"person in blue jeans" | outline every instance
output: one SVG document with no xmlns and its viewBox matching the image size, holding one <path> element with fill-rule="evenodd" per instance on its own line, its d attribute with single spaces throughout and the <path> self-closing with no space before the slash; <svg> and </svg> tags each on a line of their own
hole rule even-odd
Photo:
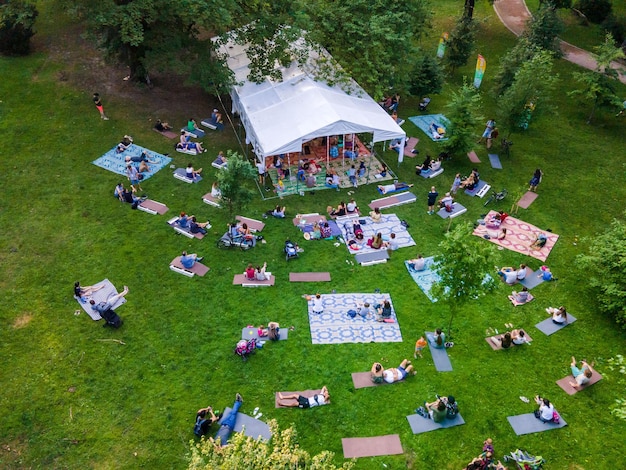
<svg viewBox="0 0 626 470">
<path fill-rule="evenodd" d="M 189 254 L 185 251 L 183 251 L 181 256 L 181 260 L 180 261 L 184 268 L 189 269 L 193 267 L 196 262 L 201 262 L 203 259 L 203 257 L 199 257 L 197 254 L 193 253 Z"/>
<path fill-rule="evenodd" d="M 226 445 L 233 431 L 236 424 L 237 416 L 240 408 L 243 402 L 241 395 L 237 393 L 232 409 L 228 415 L 221 421 L 219 429 L 215 435 L 215 440 L 219 439 L 222 446 Z"/>
</svg>

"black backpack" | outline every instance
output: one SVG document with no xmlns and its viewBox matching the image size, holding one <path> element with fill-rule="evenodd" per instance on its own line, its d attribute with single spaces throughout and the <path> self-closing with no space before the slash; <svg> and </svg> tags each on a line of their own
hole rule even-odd
<svg viewBox="0 0 626 470">
<path fill-rule="evenodd" d="M 110 325 L 111 326 L 115 328 L 119 328 L 122 324 L 122 320 L 121 319 L 113 309 L 109 309 L 103 312 L 100 312 L 101 316 L 105 319 L 106 322 L 104 326 Z"/>
</svg>

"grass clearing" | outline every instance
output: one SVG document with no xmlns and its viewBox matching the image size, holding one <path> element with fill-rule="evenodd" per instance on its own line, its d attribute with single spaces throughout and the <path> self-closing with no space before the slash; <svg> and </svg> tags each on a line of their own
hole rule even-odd
<svg viewBox="0 0 626 470">
<path fill-rule="evenodd" d="M 608 408 L 623 391 L 603 367 L 604 360 L 624 351 L 624 334 L 597 310 L 575 257 L 587 247 L 584 241 L 621 213 L 626 190 L 621 182 L 624 171 L 624 120 L 602 111 L 592 126 L 585 125 L 588 109 L 564 95 L 573 86 L 574 65 L 559 60 L 558 111 L 532 121 L 529 131 L 514 134 L 511 158 L 502 157 L 503 171 L 490 169 L 485 149 L 478 146 L 481 176 L 496 189 L 507 187 L 511 196 L 491 208 L 510 210 L 514 194 L 521 194 L 537 166 L 546 173 L 536 201 L 516 216 L 562 235 L 548 261 L 559 282 L 537 286 L 533 303 L 514 309 L 506 298 L 511 289 L 501 284 L 491 296 L 469 304 L 455 319 L 451 373 L 436 373 L 428 356 L 415 362 L 418 375 L 402 385 L 354 391 L 349 373 L 368 370 L 374 360 L 394 364 L 412 355 L 414 341 L 424 332 L 447 322 L 447 306 L 430 302 L 408 276 L 403 261 L 419 252 L 433 256 L 448 223 L 426 213 L 426 193 L 432 183 L 445 192 L 456 172 L 467 173 L 473 165 L 462 156 L 444 165 L 445 173 L 431 182 L 415 176 L 413 167 L 427 153 L 438 154 L 437 146 L 407 121 L 406 133 L 420 137 L 420 155 L 398 166 L 391 151 L 382 155 L 403 181 L 413 182 L 418 202 L 392 210 L 408 222 L 417 247 L 396 252 L 388 264 L 363 268 L 347 264 L 348 250 L 325 242 L 304 242 L 288 220 L 269 219 L 263 234 L 267 242 L 248 252 L 216 249 L 229 215 L 200 201 L 214 179 L 210 161 L 219 150 L 238 149 L 234 133 L 207 134 L 208 157 L 190 157 L 170 151 L 174 144 L 151 130 L 150 118 L 163 117 L 181 125 L 187 114 L 149 105 L 151 96 L 178 96 L 163 87 L 150 91 L 107 92 L 107 81 L 93 83 L 91 75 L 42 51 L 23 59 L 0 58 L 0 128 L 4 137 L 0 173 L 3 197 L 0 203 L 0 290 L 1 356 L 3 360 L 0 438 L 1 468 L 183 468 L 196 410 L 208 404 L 220 409 L 231 405 L 236 390 L 244 395 L 244 413 L 258 405 L 266 418 L 276 418 L 282 427 L 295 423 L 301 446 L 314 454 L 326 448 L 342 459 L 341 438 L 399 433 L 406 455 L 358 460 L 357 468 L 423 468 L 458 469 L 479 452 L 484 438 L 493 437 L 498 456 L 519 447 L 544 456 L 550 469 L 623 468 L 625 461 L 620 444 L 626 425 L 609 414 Z M 391 294 L 405 342 L 376 344 L 311 345 L 303 292 L 372 292 L 378 288 Z M 129 132 L 141 146 L 172 155 L 177 168 L 190 161 L 205 168 L 206 178 L 198 185 L 183 184 L 164 169 L 143 185 L 148 196 L 170 206 L 167 216 L 152 216 L 119 204 L 111 194 L 120 177 L 90 164 Z M 74 311 L 79 307 L 70 295 L 73 281 L 91 284 L 107 277 L 119 288 L 129 285 L 128 302 L 117 311 L 126 322 L 120 330 L 111 330 Z M 436 393 L 455 395 L 467 425 L 413 436 L 405 416 Z M 539 393 L 552 399 L 570 426 L 549 433 L 515 437 L 505 417 L 533 409 L 517 398 Z M 497 59 L 515 41 L 484 1 L 475 7 L 477 18 L 488 17 L 479 36 L 479 48 L 488 61 L 482 95 L 485 118 L 498 106 L 488 90 Z M 244 364 L 232 351 L 244 325 L 273 321 L 295 328 L 289 340 L 267 346 Z M 571 354 L 594 361 L 606 379 L 584 392 L 568 398 L 553 382 L 567 374 Z M 334 404 L 314 410 L 273 409 L 274 391 L 321 387 L 328 385 Z M 502 329 L 509 322 L 528 329 L 535 341 L 528 347 L 494 353 L 483 340 L 487 327 Z M 210 218 L 214 227 L 202 242 L 176 236 L 164 221 L 181 210 Z M 284 199 L 288 214 L 318 212 L 346 197 L 345 191 L 320 191 Z M 274 289 L 245 289 L 231 285 L 233 274 L 264 260 L 278 279 Z M 184 249 L 200 253 L 212 269 L 206 277 L 190 279 L 170 272 L 167 263 Z M 544 307 L 565 304 L 579 322 L 548 338 L 532 327 L 545 317 Z M 451 75 L 443 95 L 434 97 L 428 112 L 445 112 L 446 94 L 473 73 L 473 63 Z M 333 282 L 316 284 L 287 283 L 289 271 L 331 271 Z M 494 265 L 529 263 L 536 269 L 541 263 L 512 252 L 493 250 Z M 482 200 L 459 195 L 469 213 L 452 222 L 473 221 L 486 211 Z M 300 241 L 305 251 L 297 260 L 285 262 L 282 250 L 285 237 Z M 94 90 L 100 90 L 110 122 L 101 122 L 90 99 Z M 358 187 L 355 197 L 361 208 L 378 196 L 374 185 Z M 244 214 L 257 219 L 277 202 L 257 199 Z M 47 35 L 56 35 L 54 10 L 39 18 Z M 417 114 L 417 99 L 402 99 L 400 116 Z M 188 105 L 194 110 L 208 108 L 208 98 Z M 442 11 L 456 15 L 456 4 L 446 0 Z M 440 32 L 432 34 L 433 52 Z"/>
</svg>

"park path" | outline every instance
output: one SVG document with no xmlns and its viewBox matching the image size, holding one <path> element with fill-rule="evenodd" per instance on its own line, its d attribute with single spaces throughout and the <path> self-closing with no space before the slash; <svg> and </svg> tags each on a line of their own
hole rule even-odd
<svg viewBox="0 0 626 470">
<path fill-rule="evenodd" d="M 524 0 L 496 0 L 493 5 L 495 12 L 506 27 L 517 36 L 521 34 L 525 28 L 527 21 L 531 18 L 531 14 Z M 566 42 L 561 40 L 560 46 L 566 60 L 590 70 L 595 70 L 597 67 L 597 63 L 594 57 L 591 53 Z M 623 66 L 616 62 L 612 62 L 611 67 L 617 69 L 622 69 L 619 72 L 619 78 L 621 82 L 626 84 L 626 75 L 623 70 Z"/>
</svg>

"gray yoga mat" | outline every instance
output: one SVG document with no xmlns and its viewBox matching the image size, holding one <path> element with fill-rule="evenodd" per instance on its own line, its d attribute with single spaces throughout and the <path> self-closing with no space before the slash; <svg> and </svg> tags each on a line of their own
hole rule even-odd
<svg viewBox="0 0 626 470">
<path fill-rule="evenodd" d="M 357 253 L 355 257 L 356 262 L 360 264 L 366 263 L 366 264 L 383 260 L 389 259 L 389 255 L 387 250 L 383 249 L 375 252 Z"/>
<path fill-rule="evenodd" d="M 413 414 L 406 417 L 409 423 L 413 434 L 418 434 L 431 431 L 438 429 L 447 428 L 465 424 L 465 422 L 459 413 L 454 419 L 446 419 L 441 423 L 435 423 L 432 419 L 426 418 L 417 414 Z"/>
<path fill-rule="evenodd" d="M 446 212 L 445 208 L 441 208 L 437 213 L 437 214 L 444 219 L 450 218 L 454 218 L 466 212 L 468 210 L 458 202 L 454 202 L 452 205 L 452 212 Z"/>
<path fill-rule="evenodd" d="M 564 328 L 577 320 L 574 316 L 568 313 L 567 315 L 568 321 L 564 324 L 558 324 L 553 322 L 551 317 L 535 325 L 535 327 L 547 335 L 550 335 Z"/>
<path fill-rule="evenodd" d="M 542 275 L 543 275 L 543 270 L 539 269 L 533 272 L 529 268 L 525 268 L 527 269 L 527 274 L 525 278 L 519 281 L 519 285 L 520 284 L 530 290 L 531 289 L 544 282 Z"/>
<path fill-rule="evenodd" d="M 501 169 L 503 168 L 499 157 L 497 154 L 488 154 L 491 166 L 495 169 Z"/>
<path fill-rule="evenodd" d="M 431 352 L 432 358 L 437 371 L 442 372 L 449 371 L 453 371 L 452 366 L 445 348 L 441 348 L 441 349 L 433 347 L 431 343 L 427 340 L 428 345 Z M 426 335 L 434 335 L 434 332 L 426 332 Z"/>
<path fill-rule="evenodd" d="M 244 434 L 255 439 L 261 438 L 267 440 L 271 439 L 271 433 L 268 424 L 245 414 L 239 412 L 237 416 L 234 432 L 240 432 L 244 431 Z M 231 407 L 226 407 L 221 421 L 228 416 L 231 410 Z"/>
<path fill-rule="evenodd" d="M 527 414 L 512 416 L 508 416 L 507 419 L 517 435 L 521 435 L 541 432 L 554 429 L 561 428 L 567 425 L 564 419 L 561 416 L 558 424 L 551 422 L 545 423 L 535 417 L 533 413 L 529 413 Z"/>
<path fill-rule="evenodd" d="M 184 168 L 177 168 L 174 172 L 174 173 L 187 179 L 188 180 L 194 182 L 192 183 L 197 183 L 202 180 L 202 176 L 198 175 L 197 175 L 195 179 L 187 178 L 186 173 L 186 169 Z"/>
</svg>

